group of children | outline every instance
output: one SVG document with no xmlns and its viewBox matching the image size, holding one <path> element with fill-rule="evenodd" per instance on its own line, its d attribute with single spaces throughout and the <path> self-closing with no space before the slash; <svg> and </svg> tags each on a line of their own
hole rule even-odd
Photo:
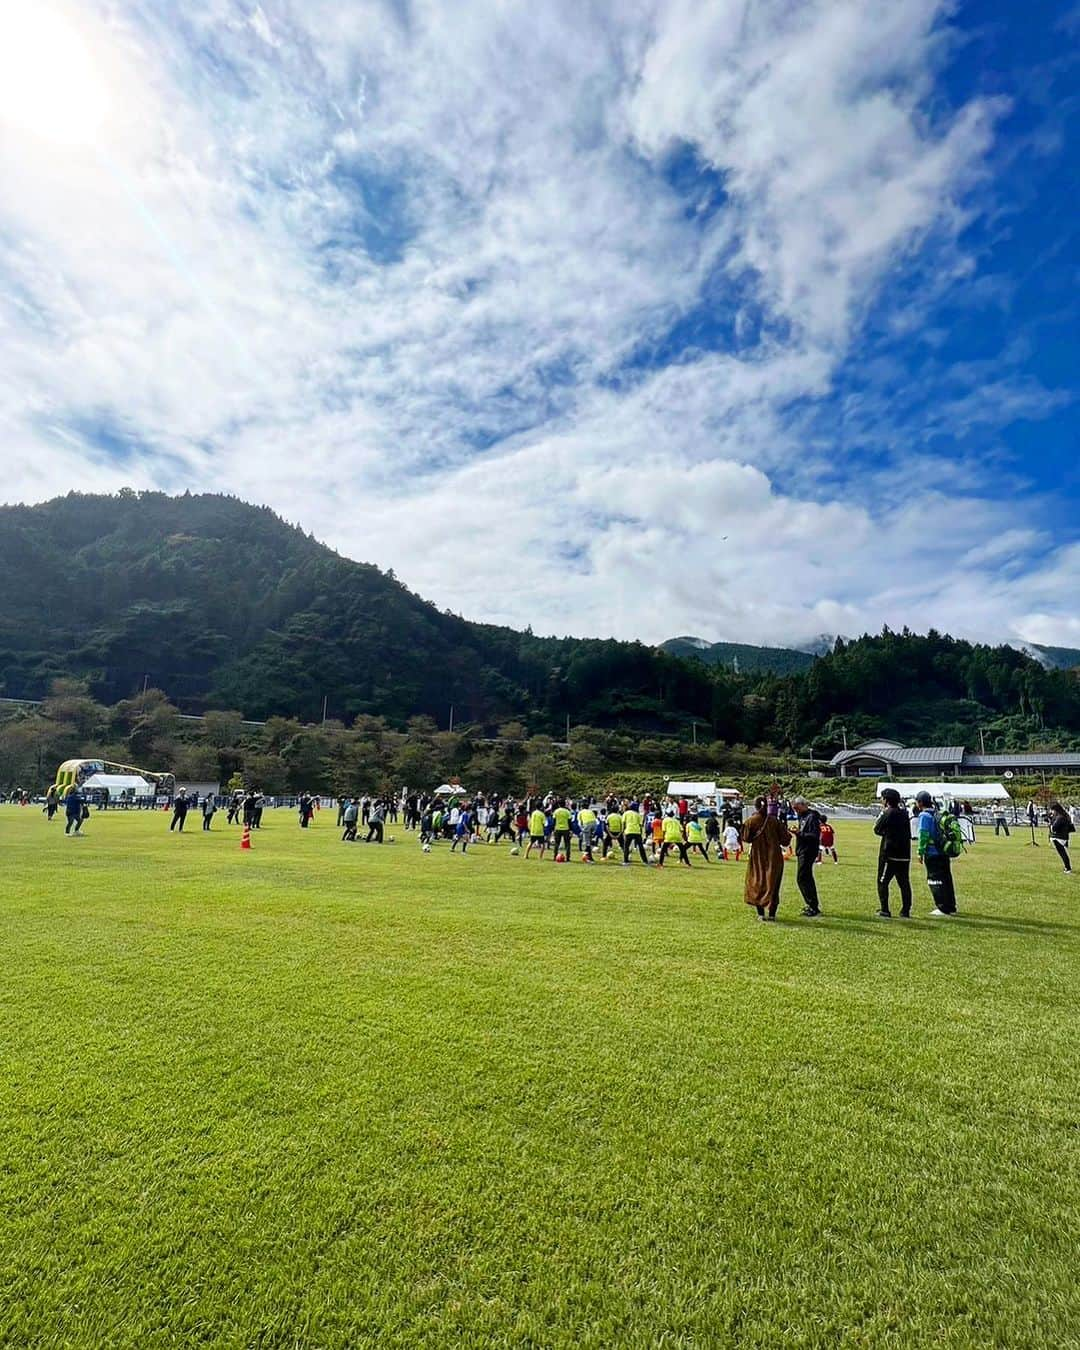
<svg viewBox="0 0 1080 1350">
<path fill-rule="evenodd" d="M 688 868 L 692 853 L 707 862 L 739 862 L 743 855 L 740 808 L 733 806 L 700 814 L 685 801 L 607 798 L 603 803 L 592 798 L 576 801 L 551 795 L 519 801 L 452 800 L 448 804 L 439 799 L 423 804 L 420 814 L 420 843 L 428 851 L 436 840 L 450 840 L 451 852 L 467 853 L 470 844 L 495 844 L 508 839 L 515 854 L 524 848 L 524 858 L 550 856 L 553 861 L 569 861 L 575 844 L 581 860 L 590 863 L 613 855 L 628 867 L 634 855 L 643 863 L 663 866 L 672 853 Z M 838 862 L 833 828 L 827 824 L 822 833 L 821 862 L 828 853 Z"/>
</svg>

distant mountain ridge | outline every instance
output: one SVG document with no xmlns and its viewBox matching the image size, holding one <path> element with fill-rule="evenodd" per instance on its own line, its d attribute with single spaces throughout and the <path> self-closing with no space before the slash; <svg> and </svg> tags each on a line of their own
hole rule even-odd
<svg viewBox="0 0 1080 1350">
<path fill-rule="evenodd" d="M 707 665 L 722 666 L 741 674 L 771 673 L 785 675 L 808 669 L 818 653 L 791 648 L 776 648 L 731 642 L 711 642 L 694 636 L 680 636 L 660 644 L 663 651 L 683 659 L 696 659 Z"/>
<path fill-rule="evenodd" d="M 1080 649 L 1044 645 L 1025 642 L 1017 642 L 1010 644 L 1036 660 L 1047 669 L 1071 670 L 1080 668 Z"/>
<path fill-rule="evenodd" d="M 670 639 L 660 645 L 661 649 L 684 659 L 697 659 L 708 665 L 723 666 L 744 674 L 767 672 L 784 675 L 809 668 L 816 657 L 825 655 L 833 650 L 838 638 L 827 634 L 822 635 L 796 647 L 770 647 L 728 642 L 712 642 L 696 636 L 684 635 Z M 1080 649 L 1015 641 L 1006 644 L 1029 656 L 1047 670 L 1067 670 L 1080 669 Z"/>
</svg>

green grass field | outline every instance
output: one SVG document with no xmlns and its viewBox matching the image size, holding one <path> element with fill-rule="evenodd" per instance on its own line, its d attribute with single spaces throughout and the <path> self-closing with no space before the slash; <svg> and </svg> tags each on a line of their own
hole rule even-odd
<svg viewBox="0 0 1080 1350">
<path fill-rule="evenodd" d="M 825 919 L 805 922 L 790 875 L 777 925 L 760 925 L 741 902 L 742 866 L 653 869 L 525 863 L 502 848 L 426 855 L 399 828 L 394 846 L 342 846 L 328 814 L 303 833 L 291 812 L 271 812 L 249 855 L 219 815 L 212 835 L 169 836 L 165 815 L 94 815 L 79 842 L 32 809 L 0 808 L 3 974 L 0 996 L 0 1343 L 12 1346 L 881 1346 L 1074 1346 L 1080 1344 L 1080 881 L 1063 877 L 1047 845 L 986 838 L 956 867 L 962 919 L 875 920 L 873 841 L 865 823 L 838 823 L 842 866 L 819 869 Z M 931 908 L 918 876 L 916 915 Z"/>
</svg>

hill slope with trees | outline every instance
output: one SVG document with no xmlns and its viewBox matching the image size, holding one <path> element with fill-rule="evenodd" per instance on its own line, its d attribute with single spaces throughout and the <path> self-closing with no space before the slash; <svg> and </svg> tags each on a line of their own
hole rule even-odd
<svg viewBox="0 0 1080 1350">
<path fill-rule="evenodd" d="M 988 748 L 1076 748 L 1080 743 L 1080 682 L 1076 671 L 1049 669 L 1013 646 L 984 647 L 937 634 L 883 633 L 836 644 L 803 668 L 782 672 L 731 668 L 637 643 L 548 637 L 472 622 L 438 609 L 374 566 L 348 560 L 270 512 L 224 496 L 123 492 L 115 496 L 70 495 L 41 505 L 0 507 L 0 695 L 39 700 L 60 680 L 78 680 L 100 705 L 118 705 L 153 687 L 184 713 L 238 708 L 246 719 L 286 718 L 300 725 L 329 717 L 344 725 L 371 718 L 400 733 L 417 716 L 446 729 L 452 704 L 457 726 L 482 739 L 510 721 L 528 735 L 565 739 L 566 726 L 687 742 L 826 756 L 847 741 L 885 734 L 910 744 L 978 744 L 981 732 Z"/>
<path fill-rule="evenodd" d="M 468 621 L 437 609 L 376 567 L 344 558 L 268 511 L 224 496 L 124 492 L 116 496 L 71 495 L 41 505 L 0 507 L 0 566 L 8 583 L 0 596 L 0 686 L 7 697 L 42 698 L 55 677 L 85 678 L 96 698 L 111 704 L 148 685 L 160 688 L 186 712 L 231 705 L 255 720 L 278 714 L 314 720 L 324 711 L 347 720 L 366 713 L 399 721 L 424 713 L 445 725 L 452 704 L 458 721 L 490 724 L 516 716 L 555 732 L 572 719 L 673 729 L 689 718 L 713 720 L 718 687 L 706 672 L 640 643 L 551 639 Z"/>
<path fill-rule="evenodd" d="M 808 669 L 815 658 L 812 654 L 795 649 L 765 647 L 733 642 L 708 642 L 696 637 L 680 636 L 661 643 L 662 650 L 684 659 L 698 660 L 707 665 L 723 666 L 737 673 L 748 675 L 766 672 L 781 675 Z"/>
</svg>

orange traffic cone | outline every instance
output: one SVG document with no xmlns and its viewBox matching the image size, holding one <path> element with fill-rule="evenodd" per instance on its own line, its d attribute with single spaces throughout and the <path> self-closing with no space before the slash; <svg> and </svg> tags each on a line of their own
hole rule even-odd
<svg viewBox="0 0 1080 1350">
<path fill-rule="evenodd" d="M 252 846 L 250 836 L 250 828 L 246 824 L 243 828 L 242 837 L 240 846 L 242 850 L 250 850 Z"/>
</svg>

